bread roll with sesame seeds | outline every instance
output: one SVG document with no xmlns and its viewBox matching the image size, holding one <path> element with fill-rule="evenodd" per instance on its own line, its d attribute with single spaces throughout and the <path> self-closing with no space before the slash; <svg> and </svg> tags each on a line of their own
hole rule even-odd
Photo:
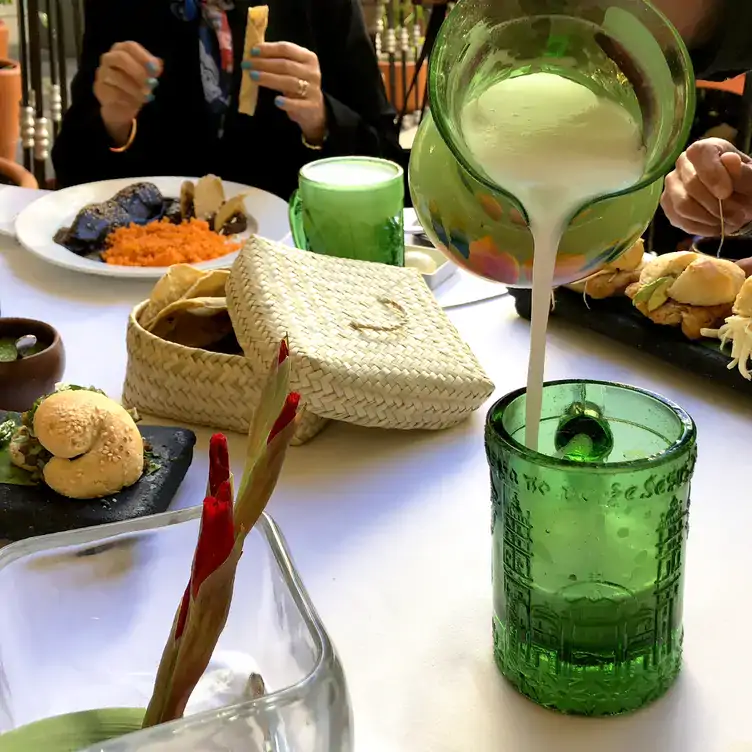
<svg viewBox="0 0 752 752">
<path fill-rule="evenodd" d="M 85 390 L 71 390 L 54 393 L 44 400 L 36 410 L 33 426 L 37 439 L 53 456 L 44 467 L 43 474 L 46 484 L 61 495 L 75 499 L 92 499 L 114 494 L 138 481 L 144 469 L 143 440 L 133 419 L 121 405 L 99 393 Z"/>
</svg>

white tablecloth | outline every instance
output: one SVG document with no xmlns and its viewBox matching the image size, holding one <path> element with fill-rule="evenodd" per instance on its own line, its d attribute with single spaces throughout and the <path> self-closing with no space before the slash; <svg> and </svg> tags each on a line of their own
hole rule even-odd
<svg viewBox="0 0 752 752">
<path fill-rule="evenodd" d="M 13 236 L 15 219 L 22 210 L 36 199 L 48 193 L 48 191 L 22 189 L 15 186 L 0 185 L 0 235 Z"/>
<path fill-rule="evenodd" d="M 309 445 L 292 450 L 269 510 L 285 533 L 303 577 L 342 658 L 352 697 L 357 752 L 583 752 L 724 752 L 752 742 L 749 678 L 752 674 L 752 652 L 749 648 L 752 508 L 746 464 L 752 445 L 752 403 L 699 379 L 583 331 L 555 322 L 550 331 L 547 375 L 550 379 L 580 377 L 622 381 L 656 390 L 689 409 L 699 425 L 700 455 L 693 492 L 685 606 L 685 667 L 678 685 L 662 700 L 634 716 L 603 720 L 568 718 L 541 709 L 516 694 L 499 676 L 491 657 L 490 524 L 489 482 L 483 447 L 483 413 L 454 430 L 440 433 L 393 433 L 334 424 Z M 20 249 L 11 239 L 0 237 L 0 306 L 3 315 L 23 315 L 45 319 L 60 329 L 68 355 L 66 381 L 98 385 L 117 398 L 124 378 L 126 318 L 131 306 L 148 295 L 149 284 L 81 276 L 49 266 Z M 529 326 L 516 317 L 510 297 L 450 311 L 450 315 L 497 384 L 497 397 L 524 384 Z M 176 508 L 201 503 L 207 475 L 206 453 L 209 431 L 200 431 L 194 463 L 175 501 Z M 243 437 L 232 437 L 236 475 L 241 468 Z"/>
</svg>

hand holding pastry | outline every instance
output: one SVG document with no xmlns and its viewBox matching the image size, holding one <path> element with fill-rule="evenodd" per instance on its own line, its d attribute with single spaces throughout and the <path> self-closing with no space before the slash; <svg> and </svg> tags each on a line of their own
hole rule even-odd
<svg viewBox="0 0 752 752">
<path fill-rule="evenodd" d="M 162 73 L 162 63 L 136 42 L 128 41 L 115 44 L 108 52 L 103 55 L 95 75 L 94 94 L 100 104 L 102 118 L 110 136 L 117 145 L 123 145 L 128 139 L 133 121 L 144 105 L 153 99 L 153 92 Z"/>
<path fill-rule="evenodd" d="M 691 234 L 706 237 L 718 237 L 724 232 L 728 235 L 736 233 L 752 221 L 752 159 L 738 150 L 730 142 L 715 138 L 708 138 L 693 143 L 678 159 L 674 170 L 667 176 L 661 204 L 668 219 L 675 226 Z"/>
<path fill-rule="evenodd" d="M 280 109 L 284 110 L 292 121 L 298 124 L 307 142 L 313 145 L 322 144 L 326 136 L 326 112 L 321 85 L 321 72 L 317 55 L 309 50 L 289 42 L 262 43 L 251 51 L 251 59 L 243 61 L 243 68 L 250 71 L 250 77 L 260 85 L 280 93 L 274 102 Z"/>
</svg>

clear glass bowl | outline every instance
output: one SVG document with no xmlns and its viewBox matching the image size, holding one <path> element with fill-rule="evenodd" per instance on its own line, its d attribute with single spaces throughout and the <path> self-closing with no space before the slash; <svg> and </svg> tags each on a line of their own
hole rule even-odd
<svg viewBox="0 0 752 752">
<path fill-rule="evenodd" d="M 0 611 L 0 731 L 7 731 L 51 716 L 84 710 L 117 707 L 146 707 L 162 651 L 188 577 L 199 528 L 199 507 L 133 521 L 21 541 L 0 551 L 0 600 L 13 606 Z M 352 748 L 351 713 L 344 674 L 331 642 L 303 586 L 277 525 L 265 515 L 248 537 L 237 573 L 235 594 L 227 625 L 213 656 L 223 665 L 249 665 L 263 676 L 268 694 L 260 699 L 199 712 L 181 720 L 88 748 L 111 752 L 143 751 L 240 750 L 247 752 L 350 752 Z"/>
</svg>

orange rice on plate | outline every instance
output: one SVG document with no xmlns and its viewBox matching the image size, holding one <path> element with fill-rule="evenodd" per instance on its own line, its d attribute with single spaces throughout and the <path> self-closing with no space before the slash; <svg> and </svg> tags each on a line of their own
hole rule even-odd
<svg viewBox="0 0 752 752">
<path fill-rule="evenodd" d="M 102 257 L 105 262 L 112 265 L 150 267 L 166 267 L 181 263 L 196 263 L 215 259 L 237 251 L 242 247 L 242 243 L 232 241 L 210 229 L 209 225 L 205 220 L 192 219 L 177 225 L 165 220 L 144 225 L 133 224 L 114 230 L 107 239 L 107 250 L 103 252 Z"/>
</svg>

